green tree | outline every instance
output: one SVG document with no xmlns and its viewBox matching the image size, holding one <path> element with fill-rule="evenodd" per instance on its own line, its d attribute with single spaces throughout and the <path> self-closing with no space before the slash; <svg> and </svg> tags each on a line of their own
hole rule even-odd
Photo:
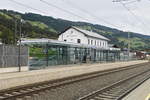
<svg viewBox="0 0 150 100">
<path fill-rule="evenodd" d="M 0 26 L 0 38 L 2 42 L 2 43 L 7 44 L 13 44 L 14 43 L 13 32 L 7 28 L 1 25 Z"/>
</svg>

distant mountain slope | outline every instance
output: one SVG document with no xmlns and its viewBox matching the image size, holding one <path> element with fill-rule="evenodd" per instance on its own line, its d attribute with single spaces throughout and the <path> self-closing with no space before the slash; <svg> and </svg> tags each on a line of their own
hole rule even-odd
<svg viewBox="0 0 150 100">
<path fill-rule="evenodd" d="M 128 42 L 129 42 L 127 38 L 128 37 L 128 33 L 115 29 L 100 25 L 87 23 L 83 22 L 74 22 L 61 19 L 56 19 L 52 17 L 39 15 L 40 14 L 26 13 L 24 14 L 17 12 L 14 11 L 0 10 L 0 25 L 3 26 L 8 29 L 12 32 L 14 32 L 14 20 L 16 16 L 19 21 L 19 18 L 21 18 L 25 20 L 27 22 L 23 24 L 23 29 L 24 37 L 33 38 L 57 38 L 59 33 L 65 29 L 70 26 L 76 26 L 84 29 L 91 30 L 107 37 L 112 40 L 111 43 L 115 44 L 123 48 L 127 47 Z M 140 34 L 136 33 L 130 33 L 131 48 L 134 50 L 137 50 L 150 49 L 150 36 Z M 1 38 L 1 34 L 0 35 Z M 19 22 L 18 23 L 19 25 Z M 19 27 L 18 28 L 19 30 Z"/>
</svg>

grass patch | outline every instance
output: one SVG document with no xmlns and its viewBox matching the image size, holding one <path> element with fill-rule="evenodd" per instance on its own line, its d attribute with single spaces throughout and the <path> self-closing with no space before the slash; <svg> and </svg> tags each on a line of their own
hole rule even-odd
<svg viewBox="0 0 150 100">
<path fill-rule="evenodd" d="M 28 21 L 32 26 L 36 26 L 42 29 L 48 28 L 49 27 L 45 24 L 41 22 L 33 21 Z"/>
<path fill-rule="evenodd" d="M 7 19 L 12 19 L 12 17 L 2 12 L 0 12 L 0 15 L 6 18 Z"/>
</svg>

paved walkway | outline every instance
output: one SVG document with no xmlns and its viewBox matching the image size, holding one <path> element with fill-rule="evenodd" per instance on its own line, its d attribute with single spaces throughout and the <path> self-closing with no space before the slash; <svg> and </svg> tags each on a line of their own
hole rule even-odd
<svg viewBox="0 0 150 100">
<path fill-rule="evenodd" d="M 0 74 L 0 90 L 18 86 L 30 84 L 38 82 L 46 81 L 51 80 L 58 79 L 66 77 L 73 76 L 81 74 L 86 73 L 97 71 L 100 71 L 110 69 L 116 68 L 123 67 L 136 64 L 147 62 L 148 61 L 142 61 L 138 60 L 140 61 L 121 62 L 109 63 L 102 63 L 104 64 L 97 63 L 91 64 L 73 65 L 69 65 L 56 67 L 52 67 L 48 69 L 36 70 L 32 71 L 24 72 L 8 73 Z"/>
<path fill-rule="evenodd" d="M 148 80 L 143 84 L 141 85 L 133 91 L 123 99 L 121 100 L 150 100 L 150 79 Z M 149 99 L 147 98 L 149 95 Z"/>
</svg>

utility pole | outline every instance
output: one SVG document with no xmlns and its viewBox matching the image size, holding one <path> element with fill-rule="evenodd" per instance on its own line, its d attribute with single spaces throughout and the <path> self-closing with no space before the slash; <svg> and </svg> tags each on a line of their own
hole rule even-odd
<svg viewBox="0 0 150 100">
<path fill-rule="evenodd" d="M 27 23 L 22 19 L 20 19 L 20 25 L 19 29 L 20 27 L 19 31 L 20 29 L 19 36 L 19 49 L 18 62 L 19 72 L 21 72 L 21 43 L 22 31 L 22 27 L 23 23 Z"/>
<path fill-rule="evenodd" d="M 16 40 L 17 28 L 17 19 L 15 19 L 15 26 L 14 39 L 14 46 L 16 44 Z"/>
<path fill-rule="evenodd" d="M 19 50 L 18 54 L 19 52 L 18 57 L 18 62 L 19 72 L 21 72 L 21 37 L 22 29 L 21 31 L 22 23 L 22 19 L 20 19 L 20 27 L 19 32 L 20 30 L 19 35 Z"/>
</svg>

